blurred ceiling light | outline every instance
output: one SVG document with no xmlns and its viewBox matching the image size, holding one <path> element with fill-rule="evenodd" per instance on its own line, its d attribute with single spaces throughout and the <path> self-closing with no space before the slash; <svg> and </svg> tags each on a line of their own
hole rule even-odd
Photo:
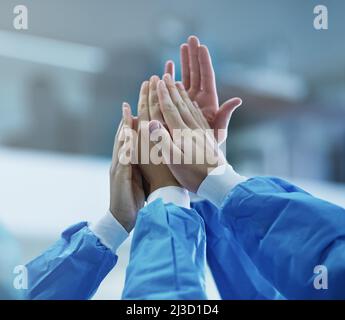
<svg viewBox="0 0 345 320">
<path fill-rule="evenodd" d="M 106 68 L 107 57 L 105 52 L 100 48 L 85 45 L 76 43 L 56 40 L 32 35 L 22 34 L 16 32 L 0 31 L 0 56 L 53 66 L 58 67 L 76 70 L 81 72 L 96 73 L 102 72 Z"/>
<path fill-rule="evenodd" d="M 268 67 L 257 67 L 241 65 L 228 65 L 223 68 L 222 77 L 223 82 L 228 85 L 231 85 L 243 88 L 255 93 L 296 101 L 300 101 L 307 96 L 308 92 L 307 86 L 304 80 L 299 76 L 286 71 L 272 69 Z"/>
</svg>

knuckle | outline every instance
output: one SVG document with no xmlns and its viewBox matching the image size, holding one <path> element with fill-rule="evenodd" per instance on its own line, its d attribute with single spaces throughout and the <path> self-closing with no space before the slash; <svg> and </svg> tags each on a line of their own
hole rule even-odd
<svg viewBox="0 0 345 320">
<path fill-rule="evenodd" d="M 175 85 L 172 83 L 168 83 L 166 84 L 167 88 L 172 90 L 175 89 Z"/>
<path fill-rule="evenodd" d="M 167 102 L 163 104 L 164 108 L 167 112 L 171 112 L 175 110 L 175 105 L 169 102 Z"/>
<path fill-rule="evenodd" d="M 180 92 L 181 97 L 185 100 L 188 100 L 189 98 L 187 93 L 185 89 L 181 89 Z"/>
<path fill-rule="evenodd" d="M 172 115 L 176 114 L 176 107 L 173 105 L 169 105 L 167 109 L 166 108 L 166 112 Z"/>
</svg>

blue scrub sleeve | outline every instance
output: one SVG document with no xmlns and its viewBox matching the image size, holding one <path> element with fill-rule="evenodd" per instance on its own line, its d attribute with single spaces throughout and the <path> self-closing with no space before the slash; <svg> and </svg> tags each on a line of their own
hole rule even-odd
<svg viewBox="0 0 345 320">
<path fill-rule="evenodd" d="M 208 201 L 204 200 L 190 204 L 204 220 L 206 231 L 206 235 L 207 261 L 219 292 L 222 299 L 244 299 L 253 300 L 276 299 L 283 299 L 267 280 L 263 278 L 251 260 L 234 237 L 233 233 L 220 222 L 220 213 L 217 207 Z"/>
<path fill-rule="evenodd" d="M 164 205 L 161 199 L 157 199 L 142 209 L 139 213 L 132 241 L 129 264 L 127 268 L 125 285 L 123 293 L 123 299 L 157 299 L 161 300 L 170 299 L 206 299 L 205 288 L 205 265 L 206 261 L 205 234 L 203 219 L 193 210 L 181 208 L 171 204 Z"/>
<path fill-rule="evenodd" d="M 53 300 L 68 299 L 79 300 L 91 298 L 104 278 L 115 265 L 117 261 L 117 256 L 101 243 L 97 237 L 92 233 L 88 227 L 86 222 L 82 222 L 72 226 L 63 232 L 61 238 L 51 247 L 41 255 L 26 265 L 28 272 L 28 286 L 26 298 L 31 299 Z"/>
<path fill-rule="evenodd" d="M 283 180 L 275 178 L 256 177 L 236 186 L 228 195 L 221 208 L 221 221 L 234 235 L 263 276 L 284 296 L 288 299 L 345 299 L 345 210 L 333 204 L 314 197 L 301 189 Z M 320 272 L 319 266 L 328 272 Z"/>
</svg>

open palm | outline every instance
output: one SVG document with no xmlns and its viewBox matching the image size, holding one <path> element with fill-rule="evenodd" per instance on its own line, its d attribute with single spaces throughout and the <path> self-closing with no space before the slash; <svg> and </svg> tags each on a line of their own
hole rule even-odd
<svg viewBox="0 0 345 320">
<path fill-rule="evenodd" d="M 190 36 L 187 43 L 181 45 L 180 51 L 181 57 L 181 64 L 182 82 L 189 95 L 190 99 L 196 102 L 205 117 L 209 123 L 211 128 L 215 130 L 215 135 L 219 143 L 224 142 L 226 138 L 228 125 L 233 111 L 242 103 L 241 98 L 233 98 L 227 101 L 220 106 L 219 104 L 216 86 L 215 75 L 210 55 L 208 49 L 205 45 L 200 45 L 199 39 L 194 36 Z M 167 62 L 165 71 L 174 77 L 174 65 L 172 61 Z"/>
</svg>

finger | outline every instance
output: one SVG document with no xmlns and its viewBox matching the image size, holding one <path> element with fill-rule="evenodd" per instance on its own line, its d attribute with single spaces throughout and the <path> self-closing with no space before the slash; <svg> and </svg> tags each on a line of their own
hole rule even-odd
<svg viewBox="0 0 345 320">
<path fill-rule="evenodd" d="M 141 159 L 141 155 L 140 152 L 141 148 L 139 146 L 141 146 L 142 142 L 142 138 L 141 131 L 144 124 L 149 121 L 149 108 L 148 103 L 149 87 L 149 83 L 148 81 L 144 81 L 141 87 L 139 96 L 138 107 L 138 113 L 137 130 L 139 133 L 138 146 L 137 145 L 139 159 Z"/>
<path fill-rule="evenodd" d="M 215 119 L 213 123 L 213 127 L 215 130 L 215 132 L 217 140 L 219 140 L 217 131 L 220 129 L 225 130 L 227 130 L 232 114 L 242 103 L 242 100 L 239 98 L 234 98 L 227 101 L 221 106 L 216 115 Z"/>
<path fill-rule="evenodd" d="M 112 156 L 112 162 L 111 166 L 112 168 L 116 168 L 118 161 L 118 156 L 117 158 L 119 146 L 118 140 L 119 142 L 119 137 L 122 133 L 123 123 L 123 118 L 120 123 L 114 139 L 114 142 Z"/>
<path fill-rule="evenodd" d="M 138 117 L 136 116 L 132 116 L 133 125 L 132 129 L 133 127 L 133 130 L 138 131 Z"/>
<path fill-rule="evenodd" d="M 198 38 L 194 36 L 190 36 L 188 40 L 188 45 L 189 51 L 188 49 L 189 57 L 190 81 L 190 89 L 196 91 L 200 90 L 200 70 L 198 54 L 199 47 L 200 43 Z"/>
<path fill-rule="evenodd" d="M 200 68 L 201 85 L 201 89 L 206 92 L 214 92 L 216 89 L 215 76 L 211 58 L 207 47 L 203 45 L 199 47 L 198 56 Z"/>
<path fill-rule="evenodd" d="M 182 83 L 178 82 L 177 84 L 176 82 L 176 87 L 179 93 L 179 94 L 184 102 L 183 106 L 180 108 L 182 109 L 180 112 L 183 119 L 188 126 L 193 129 L 199 128 L 203 128 L 202 122 L 199 119 L 199 115 L 194 106 L 188 95 L 188 94 L 184 87 Z"/>
<path fill-rule="evenodd" d="M 136 141 L 133 141 L 134 138 L 132 134 L 133 124 L 133 119 L 130 105 L 128 103 L 124 102 L 122 108 L 123 121 L 123 125 L 117 142 L 118 146 L 118 148 L 117 146 L 118 152 L 117 156 L 119 163 L 116 165 L 125 165 L 125 160 L 121 161 L 121 158 L 125 159 L 126 153 L 129 149 L 130 151 L 131 161 L 133 160 L 132 158 L 134 155 L 134 142 Z M 127 166 L 130 163 L 126 163 Z"/>
<path fill-rule="evenodd" d="M 174 82 L 169 74 L 165 74 L 163 77 L 163 79 L 169 92 L 172 101 L 178 108 L 179 106 L 179 104 L 183 103 L 183 100 L 179 93 L 179 92 L 176 86 L 175 87 L 175 82 Z"/>
<path fill-rule="evenodd" d="M 196 111 L 199 115 L 199 117 L 203 127 L 206 129 L 210 129 L 210 126 L 207 120 L 204 116 L 197 102 L 195 101 L 193 101 L 193 105 Z"/>
<path fill-rule="evenodd" d="M 188 106 L 182 98 L 179 91 L 176 86 L 174 81 L 171 78 L 168 74 L 163 77 L 169 92 L 171 98 L 173 102 L 177 108 L 180 115 L 187 126 L 193 129 L 197 128 L 198 126 L 189 110 Z"/>
<path fill-rule="evenodd" d="M 160 80 L 158 76 L 153 76 L 150 78 L 149 87 L 149 120 L 157 120 L 163 122 L 163 118 L 159 105 L 159 103 L 157 91 L 157 84 L 159 80 Z"/>
<path fill-rule="evenodd" d="M 122 109 L 123 117 L 123 122 L 124 126 L 125 126 L 132 129 L 133 127 L 133 121 L 131 109 L 130 105 L 126 102 L 124 102 L 123 105 Z"/>
<path fill-rule="evenodd" d="M 160 143 L 161 149 L 161 153 L 164 160 L 164 163 L 168 165 L 172 164 L 172 159 L 182 159 L 183 152 L 178 147 L 173 141 L 169 133 L 159 121 L 154 120 L 149 123 L 150 141 L 154 144 Z M 157 139 L 157 138 L 161 137 L 161 140 Z"/>
<path fill-rule="evenodd" d="M 148 103 L 149 87 L 149 83 L 148 81 L 144 81 L 142 84 L 140 91 L 138 105 L 138 114 L 139 122 L 144 121 L 149 121 L 149 112 Z M 139 125 L 140 127 L 140 122 Z"/>
<path fill-rule="evenodd" d="M 168 60 L 165 65 L 164 75 L 165 74 L 170 74 L 173 80 L 175 80 L 175 65 L 173 61 L 172 60 Z"/>
<path fill-rule="evenodd" d="M 197 121 L 199 125 L 200 128 L 205 129 L 210 129 L 210 127 L 206 119 L 203 115 L 202 111 L 201 111 L 199 106 L 197 102 L 195 101 L 194 101 L 189 104 L 189 105 L 191 112 Z"/>
<path fill-rule="evenodd" d="M 172 133 L 174 129 L 183 129 L 187 127 L 183 120 L 182 119 L 176 107 L 171 99 L 169 92 L 166 86 L 164 81 L 160 80 L 158 83 L 157 88 L 159 103 L 163 117 L 168 127 L 170 132 Z"/>
<path fill-rule="evenodd" d="M 132 129 L 133 125 L 133 121 L 132 117 L 131 108 L 129 104 L 125 102 L 124 102 L 122 106 L 122 111 L 123 127 L 120 134 L 118 138 L 118 142 L 120 149 L 125 142 L 125 134 L 126 134 L 125 130 Z"/>
<path fill-rule="evenodd" d="M 120 166 L 128 166 L 138 162 L 137 151 L 137 134 L 134 128 L 137 122 L 137 118 L 133 117 L 132 114 L 131 108 L 129 104 L 125 102 L 122 107 L 123 119 L 123 125 L 121 129 L 117 143 L 118 147 L 117 148 L 117 157 L 118 159 L 117 168 L 120 168 Z"/>
<path fill-rule="evenodd" d="M 181 68 L 182 81 L 187 91 L 190 87 L 190 79 L 189 60 L 189 51 L 188 44 L 182 44 L 180 48 L 180 52 Z"/>
</svg>

